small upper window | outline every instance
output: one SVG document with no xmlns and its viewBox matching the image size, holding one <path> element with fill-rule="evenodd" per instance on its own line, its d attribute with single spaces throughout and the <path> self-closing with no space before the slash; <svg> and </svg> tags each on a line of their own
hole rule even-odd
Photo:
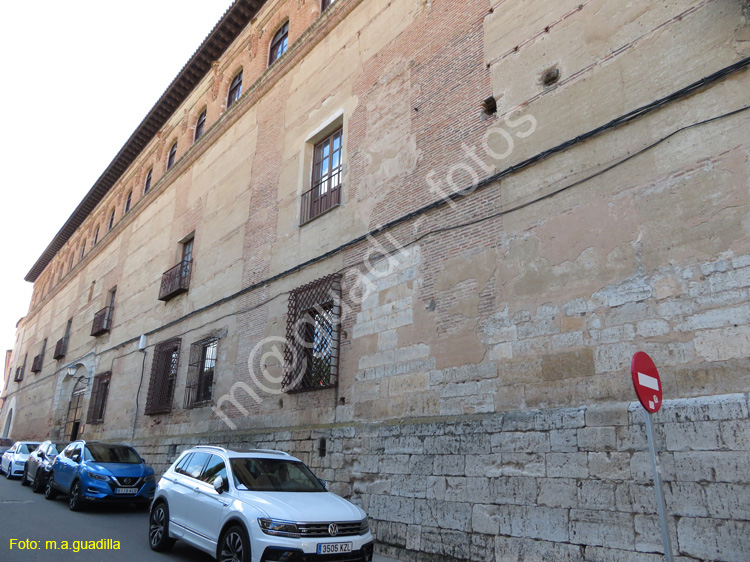
<svg viewBox="0 0 750 562">
<path fill-rule="evenodd" d="M 208 110 L 204 109 L 201 114 L 200 114 L 196 123 L 194 138 L 194 142 L 198 140 L 203 134 L 205 130 L 206 114 Z"/>
<path fill-rule="evenodd" d="M 335 0 L 322 0 L 322 6 L 321 11 L 325 11 L 330 5 L 334 3 Z"/>
<path fill-rule="evenodd" d="M 95 232 L 93 241 L 93 245 L 95 245 L 98 243 L 99 231 L 99 226 L 97 226 Z"/>
<path fill-rule="evenodd" d="M 115 219 L 115 209 L 113 209 L 111 213 L 108 225 L 108 231 L 109 231 L 113 228 Z"/>
<path fill-rule="evenodd" d="M 168 171 L 173 165 L 174 165 L 176 157 L 177 149 L 177 142 L 175 141 L 170 150 L 169 153 L 167 161 L 167 165 L 166 167 Z"/>
<path fill-rule="evenodd" d="M 132 189 L 128 194 L 124 210 L 124 214 L 128 213 L 131 207 L 132 199 Z"/>
<path fill-rule="evenodd" d="M 242 80 L 243 74 L 241 70 L 235 77 L 232 81 L 229 89 L 227 101 L 227 108 L 239 99 L 241 95 L 242 85 Z"/>
<path fill-rule="evenodd" d="M 80 257 L 82 260 L 85 255 L 86 246 L 86 242 L 85 239 L 82 243 L 80 253 Z"/>
<path fill-rule="evenodd" d="M 152 179 L 152 173 L 153 169 L 149 169 L 146 178 L 144 185 L 144 194 L 148 192 L 150 190 Z"/>
<path fill-rule="evenodd" d="M 288 39 L 289 23 L 288 20 L 274 36 L 271 45 L 269 60 L 269 65 L 282 56 L 286 52 L 288 44 Z"/>
</svg>

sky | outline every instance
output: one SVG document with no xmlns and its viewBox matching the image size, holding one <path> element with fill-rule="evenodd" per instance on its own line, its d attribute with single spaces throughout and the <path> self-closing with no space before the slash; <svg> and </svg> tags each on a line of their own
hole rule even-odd
<svg viewBox="0 0 750 562">
<path fill-rule="evenodd" d="M 124 3 L 101 0 L 36 0 L 32 2 L 0 1 L 0 48 L 3 72 L 0 81 L 0 105 L 4 130 L 0 142 L 0 241 L 4 258 L 0 283 L 0 351 L 14 347 L 16 322 L 28 313 L 33 285 L 23 279 L 85 195 L 232 2 L 228 0 L 130 0 Z"/>
</svg>

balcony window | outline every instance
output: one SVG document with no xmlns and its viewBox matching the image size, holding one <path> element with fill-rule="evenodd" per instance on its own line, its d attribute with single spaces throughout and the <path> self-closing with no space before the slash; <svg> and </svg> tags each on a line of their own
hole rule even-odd
<svg viewBox="0 0 750 562">
<path fill-rule="evenodd" d="M 287 51 L 288 41 L 289 22 L 287 20 L 274 36 L 271 45 L 269 57 L 269 65 L 270 65 L 283 55 Z"/>
<path fill-rule="evenodd" d="M 227 109 L 240 98 L 242 89 L 242 82 L 243 74 L 241 70 L 235 77 L 232 81 L 228 92 L 227 105 Z"/>
<path fill-rule="evenodd" d="M 342 129 L 340 128 L 314 146 L 311 185 L 311 189 L 302 195 L 301 205 L 300 224 L 304 224 L 340 204 L 341 199 L 342 149 Z"/>
<path fill-rule="evenodd" d="M 211 337 L 191 345 L 189 370 L 184 403 L 184 408 L 190 408 L 211 403 L 217 354 L 218 338 Z"/>
<path fill-rule="evenodd" d="M 282 385 L 285 392 L 297 392 L 317 390 L 334 387 L 338 382 L 340 301 L 341 289 L 341 275 L 334 274 L 310 283 L 291 292 L 289 297 L 285 357 L 285 365 L 286 371 Z"/>
<path fill-rule="evenodd" d="M 67 323 L 66 330 L 64 337 L 59 340 L 58 341 L 55 347 L 53 358 L 57 360 L 63 358 L 67 352 L 68 343 L 71 329 L 72 325 L 72 319 L 69 319 Z"/>
<path fill-rule="evenodd" d="M 116 291 L 115 287 L 108 292 L 108 304 L 101 310 L 96 313 L 92 325 L 91 336 L 95 337 L 109 332 L 111 328 Z"/>
<path fill-rule="evenodd" d="M 166 302 L 172 298 L 188 291 L 189 287 L 193 263 L 192 257 L 193 247 L 193 239 L 191 238 L 182 244 L 182 258 L 180 263 L 166 271 L 163 275 L 158 299 Z"/>
<path fill-rule="evenodd" d="M 94 376 L 92 391 L 87 416 L 87 423 L 94 424 L 102 423 L 104 419 L 104 415 L 110 386 L 111 372 L 106 372 Z"/>
<path fill-rule="evenodd" d="M 178 337 L 158 344 L 155 348 L 145 411 L 147 415 L 167 413 L 171 410 L 175 384 L 179 363 L 179 354 L 181 341 Z"/>
<path fill-rule="evenodd" d="M 31 370 L 32 373 L 37 373 L 41 372 L 42 368 L 42 364 L 43 360 L 41 355 L 38 355 L 33 358 Z"/>
</svg>

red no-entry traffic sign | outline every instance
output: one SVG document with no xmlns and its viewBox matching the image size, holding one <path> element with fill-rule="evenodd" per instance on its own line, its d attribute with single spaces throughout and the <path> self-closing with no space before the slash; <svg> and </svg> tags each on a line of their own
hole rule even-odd
<svg viewBox="0 0 750 562">
<path fill-rule="evenodd" d="M 643 352 L 638 352 L 634 354 L 631 365 L 631 372 L 634 388 L 640 402 L 645 409 L 651 413 L 655 413 L 660 409 L 662 401 L 662 387 L 659 375 L 656 367 L 653 361 L 647 353 Z"/>
</svg>

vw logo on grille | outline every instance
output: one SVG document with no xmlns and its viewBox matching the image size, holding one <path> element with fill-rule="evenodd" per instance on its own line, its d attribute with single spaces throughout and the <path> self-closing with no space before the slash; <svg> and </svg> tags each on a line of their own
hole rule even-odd
<svg viewBox="0 0 750 562">
<path fill-rule="evenodd" d="M 335 523 L 331 523 L 328 527 L 328 531 L 331 537 L 332 536 L 336 536 L 338 533 L 338 527 Z"/>
</svg>

